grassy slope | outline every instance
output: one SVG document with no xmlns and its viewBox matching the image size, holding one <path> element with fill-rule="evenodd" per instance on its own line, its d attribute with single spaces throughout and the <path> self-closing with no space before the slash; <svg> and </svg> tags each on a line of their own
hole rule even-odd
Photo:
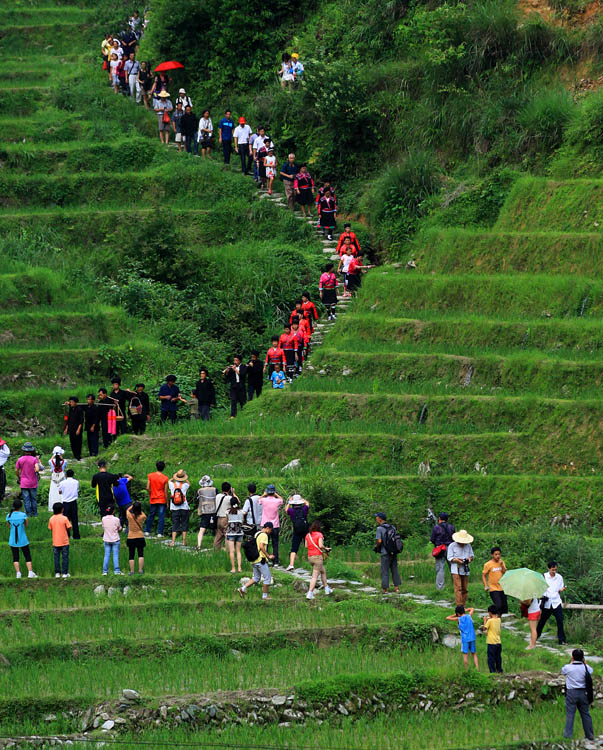
<svg viewBox="0 0 603 750">
<path fill-rule="evenodd" d="M 408 538 L 402 562 L 403 588 L 435 597 L 424 519 L 428 508 L 450 510 L 456 523 L 474 530 L 480 560 L 491 543 L 504 542 L 509 562 L 522 565 L 533 544 L 526 518 L 546 521 L 537 537 L 569 568 L 576 549 L 568 534 L 549 539 L 551 517 L 587 518 L 591 535 L 601 526 L 598 428 L 600 424 L 600 261 L 597 235 L 577 217 L 578 203 L 562 191 L 594 191 L 590 183 L 559 184 L 561 199 L 548 183 L 527 181 L 528 207 L 515 192 L 486 238 L 454 237 L 433 254 L 424 245 L 416 278 L 391 270 L 370 275 L 349 316 L 341 317 L 304 377 L 284 393 L 268 393 L 229 425 L 219 411 L 211 425 L 185 422 L 170 432 L 153 427 L 144 439 L 121 438 L 106 457 L 135 476 L 132 494 L 144 496 L 144 476 L 161 456 L 171 472 L 185 466 L 194 482 L 209 469 L 217 483 L 232 478 L 240 492 L 247 481 L 275 481 L 280 491 L 302 490 L 336 535 L 343 525 L 358 537 L 352 550 L 337 549 L 329 564 L 332 573 L 378 585 L 378 569 L 368 555 L 372 512 L 384 508 Z M 442 609 L 364 596 L 309 605 L 280 573 L 269 610 L 251 596 L 241 604 L 221 555 L 183 555 L 155 545 L 147 549 L 147 580 L 133 582 L 128 596 L 95 597 L 102 551 L 98 532 L 86 526 L 82 541 L 72 546 L 72 581 L 54 582 L 44 513 L 29 529 L 39 581 L 4 581 L 0 631 L 7 660 L 0 679 L 9 699 L 0 704 L 5 734 L 73 730 L 61 709 L 118 696 L 125 669 L 145 697 L 160 701 L 163 695 L 262 686 L 286 689 L 308 674 L 342 681 L 412 671 L 419 685 L 464 684 L 458 652 L 430 645 L 431 626 L 453 631 Z M 102 93 L 90 107 L 85 88 L 81 113 L 66 119 L 59 109 L 51 127 L 52 109 L 36 98 L 33 114 L 14 119 L 6 133 L 39 135 L 39 144 L 6 146 L 4 186 L 21 190 L 29 205 L 6 206 L 0 220 L 10 233 L 18 223 L 21 233 L 5 238 L 8 258 L 0 283 L 7 308 L 1 378 L 35 365 L 35 378 L 13 383 L 2 412 L 9 418 L 43 412 L 51 425 L 64 387 L 93 388 L 103 373 L 93 369 L 99 347 L 110 345 L 116 357 L 115 325 L 119 325 L 122 347 L 133 341 L 137 354 L 124 360 L 133 368 L 145 352 L 149 376 L 158 378 L 171 357 L 152 321 L 121 327 L 128 301 L 123 293 L 112 306 L 91 304 L 75 280 L 65 300 L 65 276 L 74 265 L 96 280 L 98 271 L 78 262 L 91 251 L 98 266 L 129 255 L 126 231 L 149 216 L 126 198 L 119 203 L 99 191 L 94 176 L 119 164 L 129 149 L 142 155 L 135 185 L 154 212 L 160 191 L 152 180 L 173 170 L 176 155 L 166 155 L 123 127 L 127 103 Z M 162 206 L 162 216 L 184 226 L 176 241 L 185 261 L 216 273 L 210 291 L 218 296 L 226 280 L 233 281 L 243 256 L 254 273 L 236 281 L 239 295 L 249 286 L 266 291 L 264 301 L 242 313 L 272 323 L 266 311 L 282 291 L 271 285 L 284 264 L 310 258 L 302 273 L 311 273 L 315 246 L 307 229 L 273 206 L 259 205 L 243 181 L 207 165 L 186 169 L 181 193 Z M 491 708 L 491 721 L 477 725 L 471 711 L 445 711 L 426 722 L 401 709 L 395 716 L 319 727 L 320 744 L 363 748 L 369 735 L 386 747 L 473 747 L 517 739 L 555 737 L 558 706 L 546 704 L 526 713 L 523 706 Z M 558 669 L 563 659 L 540 650 L 526 654 L 522 640 L 505 632 L 505 669 Z M 8 12 L 4 23 L 20 27 L 36 22 L 33 53 L 42 49 L 45 29 L 55 33 L 52 11 Z M 270 729 L 274 742 L 316 744 L 317 735 L 284 728 Z M 224 739 L 236 745 L 263 742 L 255 729 L 226 728 Z M 93 470 L 90 462 L 78 466 L 84 515 L 93 507 L 88 479 Z M 209 202 L 194 194 L 200 185 L 237 194 L 232 201 Z M 487 600 L 476 574 L 471 582 L 470 601 L 483 606 Z M 536 258 L 534 249 L 556 226 L 559 232 Z M 303 462 L 299 473 L 280 471 L 295 456 Z M 25 663 L 31 678 L 25 691 L 16 688 Z M 17 283 L 22 261 L 39 268 Z M 469 268 L 461 262 L 467 246 L 480 267 Z M 36 443 L 47 453 L 57 438 L 51 434 Z M 73 383 L 53 382 L 66 369 L 77 376 Z M 138 133 L 155 133 L 138 111 Z M 278 256 L 282 244 L 306 254 Z M 369 622 L 379 633 L 348 630 Z M 571 580 L 570 595 L 581 596 L 580 580 Z M 539 217 L 545 209 L 558 223 L 551 227 Z M 269 227 L 276 242 L 259 244 Z M 64 335 L 77 325 L 70 351 Z M 18 44 L 10 27 L 3 43 Z M 430 474 L 419 474 L 419 462 L 429 463 Z M 13 574 L 5 557 L 1 575 Z M 245 670 L 234 652 L 245 651 Z M 58 634 L 48 643 L 49 622 Z M 74 7 L 73 24 L 83 22 Z M 157 742 L 161 732 L 143 736 Z"/>
</svg>

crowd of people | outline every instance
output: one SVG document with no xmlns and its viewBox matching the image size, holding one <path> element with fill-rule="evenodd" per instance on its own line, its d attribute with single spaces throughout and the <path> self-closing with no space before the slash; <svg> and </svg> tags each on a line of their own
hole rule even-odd
<svg viewBox="0 0 603 750">
<path fill-rule="evenodd" d="M 119 558 L 122 533 L 128 549 L 129 575 L 143 574 L 146 539 L 155 533 L 156 539 L 163 540 L 168 510 L 171 522 L 171 546 L 175 546 L 179 535 L 185 547 L 195 505 L 199 524 L 195 546 L 200 552 L 206 533 L 213 532 L 213 549 L 227 551 L 232 575 L 243 573 L 243 556 L 251 566 L 251 575 L 243 580 L 237 592 L 243 598 L 254 585 L 262 585 L 262 599 L 268 599 L 273 579 L 272 568 L 281 566 L 280 550 L 281 508 L 290 523 L 291 540 L 286 569 L 292 572 L 303 545 L 312 571 L 306 599 L 314 600 L 319 579 L 326 597 L 333 592 L 327 581 L 325 564 L 331 550 L 326 544 L 319 519 L 309 520 L 311 503 L 297 492 L 285 500 L 270 483 L 260 495 L 254 482 L 247 485 L 247 496 L 242 501 L 230 482 L 222 482 L 219 493 L 208 474 L 201 477 L 196 493 L 186 471 L 180 467 L 170 476 L 163 461 L 157 461 L 155 471 L 147 475 L 148 516 L 143 510 L 142 503 L 130 497 L 131 474 L 111 472 L 102 458 L 90 483 L 95 492 L 103 531 L 102 575 L 108 575 L 111 563 L 114 575 L 122 575 Z M 470 566 L 474 561 L 473 538 L 465 529 L 457 531 L 443 511 L 432 531 L 433 556 L 436 561 L 436 587 L 441 590 L 445 584 L 446 562 L 452 575 L 456 602 L 455 613 L 446 618 L 458 622 L 464 666 L 468 668 L 470 655 L 479 670 L 473 607 L 466 607 Z M 48 504 L 52 514 L 48 523 L 53 551 L 55 578 L 69 578 L 69 542 L 80 538 L 77 506 L 80 486 L 73 469 L 68 469 L 63 449 L 56 445 L 50 462 L 51 476 Z M 29 578 L 36 578 L 26 531 L 31 517 L 38 516 L 33 483 L 37 483 L 42 467 L 31 443 L 24 443 L 22 456 L 16 461 L 16 472 L 21 482 L 21 499 L 15 499 L 6 520 L 10 529 L 9 544 L 17 578 L 21 578 L 20 557 L 24 559 Z M 482 582 L 492 601 L 480 627 L 485 636 L 488 668 L 491 673 L 503 672 L 501 617 L 508 612 L 508 601 L 499 581 L 507 570 L 500 547 L 495 546 L 482 568 Z M 547 588 L 541 599 L 533 598 L 520 602 L 522 614 L 529 622 L 531 637 L 527 649 L 533 649 L 551 615 L 557 622 L 559 644 L 565 644 L 561 595 L 566 588 L 555 561 L 550 561 L 545 577 Z M 561 670 L 566 677 L 566 726 L 564 736 L 571 738 L 576 710 L 580 713 L 586 737 L 594 736 L 588 703 L 592 702 L 592 670 L 585 662 L 583 653 L 578 648 L 572 652 L 572 661 Z M 390 578 L 396 593 L 402 585 L 397 562 L 404 542 L 383 511 L 376 514 L 375 552 L 380 555 L 382 593 L 389 592 Z"/>
</svg>

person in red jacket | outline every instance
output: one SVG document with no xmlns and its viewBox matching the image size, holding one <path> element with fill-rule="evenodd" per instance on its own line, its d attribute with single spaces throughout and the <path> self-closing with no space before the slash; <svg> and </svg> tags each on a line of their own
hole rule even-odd
<svg viewBox="0 0 603 750">
<path fill-rule="evenodd" d="M 279 347 L 283 349 L 285 355 L 286 365 L 285 373 L 290 382 L 296 371 L 296 360 L 298 344 L 298 337 L 292 332 L 290 323 L 284 325 L 285 330 L 279 339 Z"/>
<path fill-rule="evenodd" d="M 301 294 L 302 302 L 302 307 L 304 320 L 306 321 L 310 335 L 313 333 L 314 327 L 314 321 L 317 321 L 319 316 L 315 305 L 310 298 L 309 292 L 305 291 Z"/>
<path fill-rule="evenodd" d="M 292 311 L 290 315 L 289 322 L 292 323 L 295 316 L 301 320 L 304 316 L 304 312 L 302 307 L 303 303 L 301 298 L 295 301 L 295 307 Z"/>
<path fill-rule="evenodd" d="M 348 267 L 348 290 L 352 295 L 360 288 L 362 274 L 375 266 L 373 265 L 363 265 L 362 258 L 362 254 L 360 254 L 351 261 Z"/>
<path fill-rule="evenodd" d="M 296 352 L 297 370 L 298 376 L 302 371 L 305 353 L 310 338 L 305 328 L 305 322 L 294 316 L 291 326 L 292 335 L 296 337 L 297 345 Z"/>
<path fill-rule="evenodd" d="M 345 249 L 346 239 L 353 248 L 353 255 L 355 256 L 359 253 L 361 253 L 361 249 L 356 234 L 351 229 L 350 223 L 344 223 L 344 230 L 341 234 L 336 249 L 337 253 L 341 256 L 346 252 Z"/>
<path fill-rule="evenodd" d="M 268 371 L 268 377 L 269 381 L 274 369 L 274 365 L 279 362 L 284 369 L 286 362 L 284 351 L 279 345 L 279 339 L 276 335 L 271 338 L 272 346 L 268 349 L 264 366 L 264 372 Z"/>
<path fill-rule="evenodd" d="M 336 320 L 337 293 L 338 281 L 336 274 L 334 272 L 334 267 L 333 263 L 327 263 L 324 273 L 320 276 L 319 285 L 319 290 L 320 298 L 327 310 L 328 320 Z"/>
</svg>

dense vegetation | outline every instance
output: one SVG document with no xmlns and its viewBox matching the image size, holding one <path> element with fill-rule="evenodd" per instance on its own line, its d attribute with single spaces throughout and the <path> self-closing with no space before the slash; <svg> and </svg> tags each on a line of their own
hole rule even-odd
<svg viewBox="0 0 603 750">
<path fill-rule="evenodd" d="M 260 48 L 263 65 L 258 65 L 258 47 L 250 59 L 245 51 L 257 41 L 258 28 L 249 36 L 230 62 L 218 53 L 231 26 L 218 24 L 205 25 L 199 45 L 176 38 L 179 29 L 202 22 L 195 2 L 184 7 L 175 0 L 157 0 L 144 52 L 156 57 L 177 51 L 186 65 L 194 100 L 246 114 L 249 121 L 266 123 L 283 153 L 293 149 L 310 163 L 316 175 L 329 176 L 341 186 L 346 208 L 366 216 L 379 243 L 391 253 L 400 253 L 422 219 L 432 213 L 435 224 L 491 227 L 514 180 L 527 169 L 561 178 L 601 174 L 603 134 L 603 98 L 599 92 L 583 92 L 578 85 L 567 91 L 572 77 L 600 76 L 603 26 L 596 12 L 586 27 L 544 20 L 537 12 L 525 17 L 513 0 L 469 0 L 465 2 L 349 0 L 284 5 L 262 31 Z M 302 83 L 293 90 L 282 90 L 274 83 L 282 50 L 299 52 L 307 68 Z M 573 3 L 557 3 L 560 18 L 567 20 L 563 6 L 573 7 Z"/>
</svg>

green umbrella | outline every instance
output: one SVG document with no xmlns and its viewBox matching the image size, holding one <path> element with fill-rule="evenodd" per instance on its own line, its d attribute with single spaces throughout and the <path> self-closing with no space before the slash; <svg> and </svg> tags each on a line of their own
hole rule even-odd
<svg viewBox="0 0 603 750">
<path fill-rule="evenodd" d="M 541 597 L 544 593 L 548 586 L 542 574 L 527 568 L 520 568 L 518 569 L 508 570 L 500 579 L 499 583 L 505 593 L 521 600 L 526 600 Z"/>
</svg>

